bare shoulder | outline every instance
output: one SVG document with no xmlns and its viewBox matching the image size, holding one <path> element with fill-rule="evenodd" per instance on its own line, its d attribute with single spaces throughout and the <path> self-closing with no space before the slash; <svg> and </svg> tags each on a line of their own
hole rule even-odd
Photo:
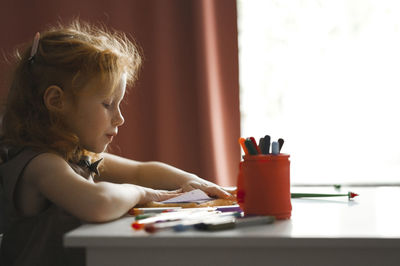
<svg viewBox="0 0 400 266">
<path fill-rule="evenodd" d="M 63 158 L 54 154 L 48 153 L 44 153 L 38 155 L 29 162 L 25 168 L 16 188 L 15 193 L 16 206 L 22 214 L 28 216 L 37 214 L 46 207 L 47 197 L 43 194 L 38 185 L 40 182 L 44 183 L 46 182 L 50 187 L 52 182 L 47 180 L 51 176 L 58 176 L 62 173 L 68 173 L 72 170 Z"/>
<path fill-rule="evenodd" d="M 58 184 L 62 184 L 64 182 L 72 182 L 75 180 L 87 181 L 86 179 L 75 173 L 71 166 L 66 162 L 64 158 L 56 154 L 50 153 L 44 153 L 35 157 L 31 161 L 27 166 L 24 172 L 24 177 L 28 182 L 32 183 L 37 186 L 42 187 L 51 187 Z"/>
<path fill-rule="evenodd" d="M 72 169 L 69 165 L 61 156 L 51 153 L 42 153 L 31 160 L 31 161 L 27 166 L 26 171 L 28 175 L 28 173 L 37 174 L 43 174 L 47 173 L 51 170 L 58 172 L 59 171 L 64 171 L 68 169 Z"/>
<path fill-rule="evenodd" d="M 32 194 L 36 193 L 47 200 L 62 208 L 76 217 L 86 220 L 90 220 L 90 210 L 98 199 L 102 197 L 102 192 L 101 187 L 97 186 L 93 181 L 87 179 L 76 173 L 66 161 L 61 157 L 55 154 L 49 153 L 43 153 L 34 158 L 27 166 L 23 175 L 22 189 L 20 191 L 28 191 Z M 25 193 L 20 194 L 23 201 L 21 206 L 27 206 L 28 199 Z"/>
<path fill-rule="evenodd" d="M 52 176 L 58 176 L 66 174 L 72 174 L 74 173 L 72 169 L 69 165 L 61 156 L 51 153 L 42 153 L 31 160 L 24 170 L 23 177 L 24 180 L 29 183 L 36 183 L 41 181 L 47 177 Z"/>
</svg>

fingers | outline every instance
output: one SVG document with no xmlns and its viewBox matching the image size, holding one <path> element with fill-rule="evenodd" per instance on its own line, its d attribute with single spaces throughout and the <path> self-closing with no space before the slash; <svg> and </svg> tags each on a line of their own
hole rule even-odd
<svg viewBox="0 0 400 266">
<path fill-rule="evenodd" d="M 223 188 L 215 184 L 211 183 L 203 183 L 192 181 L 185 184 L 179 189 L 171 191 L 163 190 L 156 190 L 147 188 L 146 191 L 147 196 L 146 197 L 145 202 L 154 201 L 159 202 L 175 197 L 179 196 L 186 192 L 196 189 L 200 189 L 210 196 L 210 197 L 235 200 L 235 195 L 230 193 L 235 191 L 235 189 L 229 188 Z"/>
<path fill-rule="evenodd" d="M 229 193 L 233 195 L 236 195 L 237 191 L 237 187 L 222 187 L 222 189 Z"/>
<path fill-rule="evenodd" d="M 214 197 L 228 199 L 233 199 L 236 197 L 228 191 L 212 183 L 208 184 L 191 181 L 186 184 L 182 186 L 183 191 L 190 191 L 196 189 L 200 189 L 207 193 L 209 196 Z"/>
<path fill-rule="evenodd" d="M 201 189 L 201 184 L 197 182 L 193 181 L 189 181 L 191 182 L 188 182 L 182 185 L 181 189 L 186 192 L 191 191 L 195 189 Z"/>
<path fill-rule="evenodd" d="M 196 189 L 200 189 L 202 188 L 202 184 L 201 184 L 197 182 L 192 181 L 187 183 L 182 186 L 183 191 L 190 191 Z"/>
<path fill-rule="evenodd" d="M 152 201 L 163 201 L 171 198 L 176 197 L 182 194 L 183 194 L 182 188 L 177 190 L 171 191 L 165 191 L 155 190 Z"/>
<path fill-rule="evenodd" d="M 230 193 L 221 188 L 222 187 L 216 186 L 210 186 L 203 190 L 211 196 L 214 196 L 219 198 L 228 199 L 232 199 L 236 198 Z"/>
</svg>

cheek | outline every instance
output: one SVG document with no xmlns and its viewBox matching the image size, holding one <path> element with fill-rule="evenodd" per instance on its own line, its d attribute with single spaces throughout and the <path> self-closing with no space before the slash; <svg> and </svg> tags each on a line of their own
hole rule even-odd
<svg viewBox="0 0 400 266">
<path fill-rule="evenodd" d="M 106 126 L 104 125 L 107 125 L 108 118 L 107 113 L 107 111 L 103 111 L 105 110 L 103 107 L 103 110 L 98 110 L 91 113 L 91 114 L 87 120 L 86 121 L 87 127 L 96 128 L 101 128 Z M 83 121 L 84 123 L 86 122 L 84 121 Z"/>
</svg>

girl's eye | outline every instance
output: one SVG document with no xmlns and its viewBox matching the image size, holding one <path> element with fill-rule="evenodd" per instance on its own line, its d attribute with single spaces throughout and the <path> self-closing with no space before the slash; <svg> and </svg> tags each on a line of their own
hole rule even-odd
<svg viewBox="0 0 400 266">
<path fill-rule="evenodd" d="M 105 108 L 107 109 L 111 107 L 111 104 L 106 103 L 102 103 Z"/>
</svg>

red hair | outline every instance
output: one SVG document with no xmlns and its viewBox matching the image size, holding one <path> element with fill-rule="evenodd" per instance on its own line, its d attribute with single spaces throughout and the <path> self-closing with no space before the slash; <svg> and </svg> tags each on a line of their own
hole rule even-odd
<svg viewBox="0 0 400 266">
<path fill-rule="evenodd" d="M 29 146 L 60 154 L 67 160 L 78 160 L 86 151 L 79 147 L 79 138 L 72 132 L 68 132 L 63 125 L 62 117 L 58 114 L 49 111 L 44 104 L 43 97 L 45 90 L 52 85 L 56 85 L 70 92 L 76 97 L 80 91 L 92 78 L 97 77 L 110 84 L 110 94 L 116 86 L 122 74 L 126 72 L 128 85 L 132 84 L 136 80 L 141 63 L 141 58 L 139 48 L 121 32 L 107 30 L 104 26 L 95 26 L 79 20 L 75 20 L 68 25 L 58 24 L 41 33 L 37 52 L 31 63 L 29 59 L 32 46 L 32 41 L 28 45 L 24 45 L 21 51 L 16 51 L 16 62 L 5 108 L 3 115 L 1 138 L 7 143 L 18 146 Z"/>
</svg>

